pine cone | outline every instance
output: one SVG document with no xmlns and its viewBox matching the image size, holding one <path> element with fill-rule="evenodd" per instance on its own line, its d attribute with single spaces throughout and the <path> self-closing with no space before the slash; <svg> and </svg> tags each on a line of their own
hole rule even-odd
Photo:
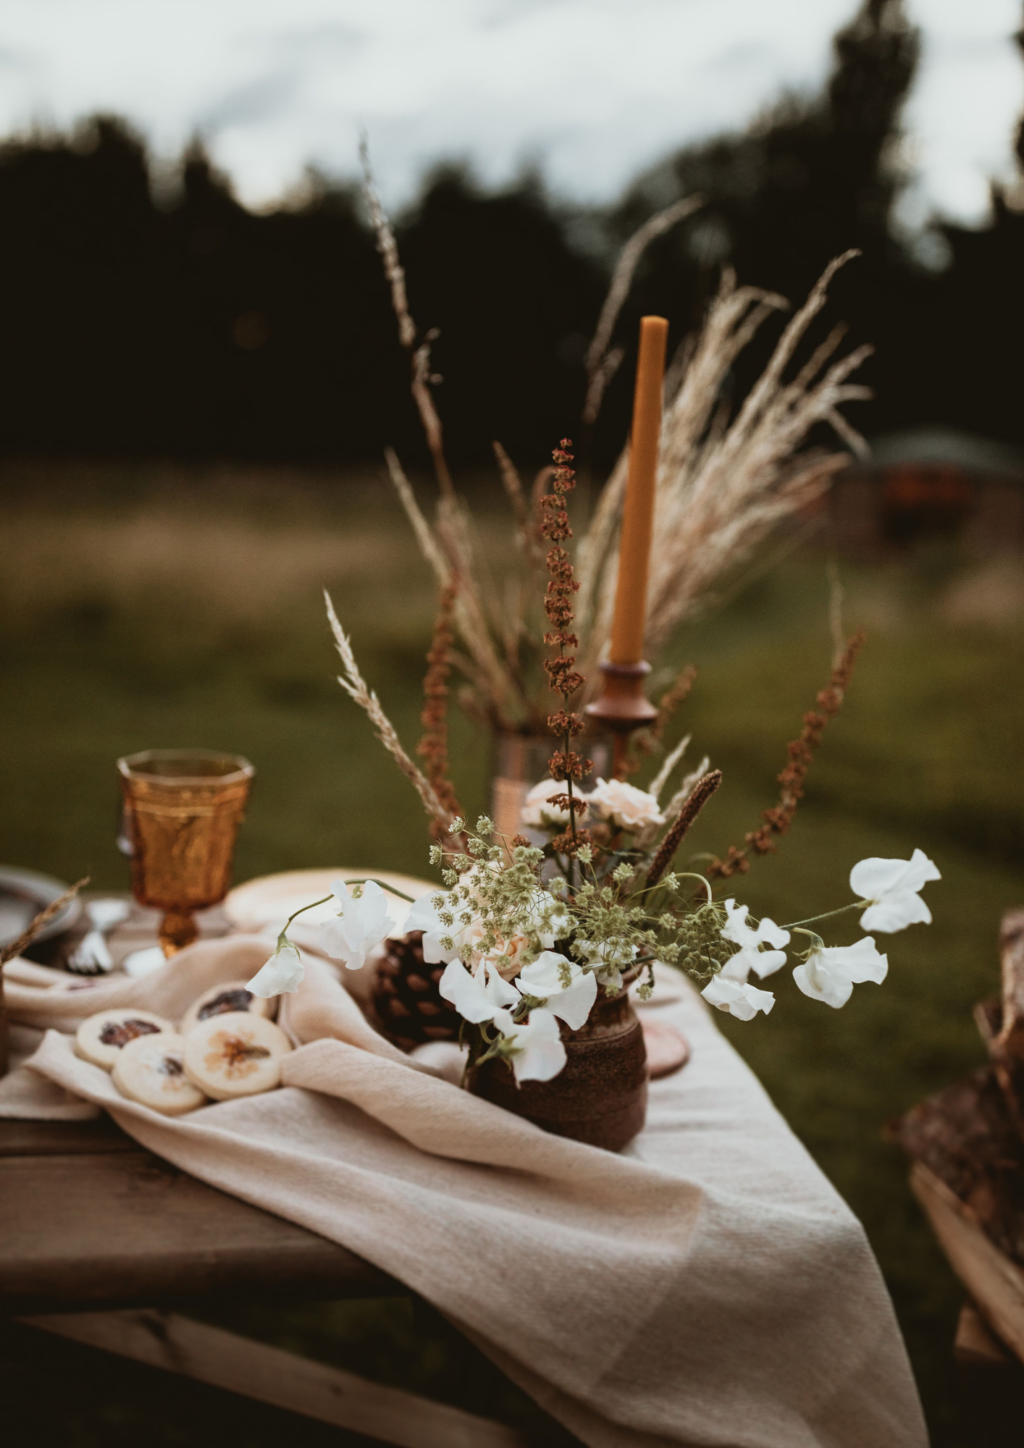
<svg viewBox="0 0 1024 1448">
<path fill-rule="evenodd" d="M 438 987 L 444 968 L 443 964 L 429 965 L 424 962 L 422 946 L 423 931 L 411 931 L 404 938 L 387 940 L 385 955 L 378 960 L 372 996 L 372 1003 L 384 1033 L 399 1048 L 407 1051 L 424 1042 L 440 1040 L 457 1040 L 462 1019 L 452 1006 L 441 998 Z"/>
</svg>

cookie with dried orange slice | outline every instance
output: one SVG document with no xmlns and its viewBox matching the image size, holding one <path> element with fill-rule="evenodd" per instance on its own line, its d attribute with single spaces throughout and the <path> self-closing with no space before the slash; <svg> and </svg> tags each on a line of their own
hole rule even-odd
<svg viewBox="0 0 1024 1448">
<path fill-rule="evenodd" d="M 136 1037 L 120 1050 L 112 1070 L 113 1083 L 124 1096 L 168 1116 L 178 1116 L 204 1105 L 208 1097 L 184 1075 L 184 1038 L 176 1033 L 162 1032 Z"/>
<path fill-rule="evenodd" d="M 256 1094 L 275 1088 L 280 1084 L 281 1061 L 292 1049 L 287 1037 L 278 1026 L 261 1016 L 250 1012 L 234 1012 L 212 1016 L 196 1025 L 185 1038 L 184 1070 L 190 1081 L 212 1099 L 220 1101 Z"/>
<path fill-rule="evenodd" d="M 186 1035 L 199 1023 L 214 1016 L 230 1013 L 246 1012 L 270 1018 L 276 1005 L 276 1000 L 260 998 L 247 989 L 246 982 L 239 980 L 214 986 L 203 992 L 193 1003 L 182 1018 L 179 1027 L 180 1034 Z"/>
<path fill-rule="evenodd" d="M 76 1032 L 75 1050 L 79 1056 L 95 1065 L 111 1070 L 121 1050 L 131 1041 L 141 1036 L 173 1032 L 173 1025 L 165 1018 L 148 1011 L 131 1007 L 124 1007 L 100 1011 L 82 1021 Z"/>
</svg>

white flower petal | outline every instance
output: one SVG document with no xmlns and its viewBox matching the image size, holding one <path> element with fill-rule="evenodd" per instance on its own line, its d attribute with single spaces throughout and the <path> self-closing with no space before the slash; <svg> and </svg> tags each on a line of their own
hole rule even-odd
<svg viewBox="0 0 1024 1448">
<path fill-rule="evenodd" d="M 769 917 L 764 917 L 755 929 L 747 923 L 749 915 L 748 908 L 730 898 L 724 902 L 727 915 L 727 924 L 720 929 L 722 937 L 744 948 L 755 948 L 761 944 L 768 944 L 777 950 L 790 942 L 790 932 L 776 925 Z M 762 974 L 770 973 L 779 966 L 774 964 L 768 971 L 761 970 Z"/>
<path fill-rule="evenodd" d="M 793 977 L 799 989 L 807 996 L 824 1002 L 835 1008 L 839 1008 L 846 1004 L 852 994 L 854 984 L 845 973 L 835 968 L 830 968 L 813 955 L 808 961 L 793 968 Z"/>
<path fill-rule="evenodd" d="M 546 951 L 519 974 L 519 987 L 525 993 L 546 1000 L 548 1009 L 573 1029 L 580 1029 L 588 1018 L 597 995 L 597 980 L 593 971 L 584 971 L 580 965 L 552 951 Z M 562 970 L 566 965 L 570 970 L 570 983 L 567 987 L 563 982 Z"/>
<path fill-rule="evenodd" d="M 495 1020 L 501 1010 L 500 1002 L 491 998 L 485 987 L 486 983 L 474 977 L 459 960 L 453 960 L 447 965 L 439 983 L 439 992 L 443 999 L 451 1003 L 463 1018 L 472 1023 L 480 1023 Z"/>
<path fill-rule="evenodd" d="M 887 956 L 879 952 L 872 937 L 868 936 L 851 946 L 826 948 L 824 953 L 830 964 L 836 964 L 848 972 L 850 979 L 855 983 L 872 982 L 881 984 L 885 979 L 888 971 Z"/>
<path fill-rule="evenodd" d="M 368 954 L 379 946 L 397 924 L 389 912 L 389 900 L 384 890 L 373 881 L 365 883 L 361 897 L 357 898 L 348 894 L 344 881 L 338 880 L 331 887 L 338 907 L 337 916 L 324 927 L 321 936 L 321 946 L 330 957 L 352 969 L 360 969 L 364 964 Z"/>
<path fill-rule="evenodd" d="M 566 1053 L 555 1016 L 548 1010 L 535 1008 L 526 1022 L 514 1023 L 509 1019 L 507 1030 L 504 1023 L 498 1023 L 502 1033 L 512 1041 L 511 1063 L 517 1082 L 530 1080 L 549 1081 L 562 1070 L 566 1061 Z"/>
<path fill-rule="evenodd" d="M 648 825 L 659 825 L 664 823 L 664 817 L 659 809 L 657 800 L 650 794 L 620 780 L 606 781 L 600 778 L 587 797 L 590 814 L 608 821 L 619 828 L 634 832 Z"/>
<path fill-rule="evenodd" d="M 442 923 L 432 901 L 439 892 L 435 891 L 421 897 L 412 906 L 405 922 L 405 932 L 418 930 L 423 932 L 422 946 L 425 964 L 448 963 L 458 958 L 465 935 L 470 928 L 462 925 L 459 920 L 463 907 L 453 904 L 451 913 L 456 914 L 456 922 L 450 928 Z M 452 938 L 452 948 L 447 949 L 440 944 L 443 938 Z"/>
<path fill-rule="evenodd" d="M 567 1024 L 572 1030 L 578 1030 L 585 1024 L 593 1007 L 597 992 L 597 979 L 593 972 L 582 972 L 572 985 L 558 994 L 548 998 L 548 1009 Z"/>
<path fill-rule="evenodd" d="M 802 992 L 812 998 L 821 1000 L 835 1008 L 845 1005 L 852 993 L 853 984 L 871 981 L 879 984 L 886 978 L 888 967 L 887 956 L 878 952 L 872 937 L 866 937 L 854 945 L 845 947 L 826 947 L 812 952 L 807 961 L 794 969 L 794 979 Z"/>
<path fill-rule="evenodd" d="M 786 954 L 783 950 L 754 951 L 751 967 L 760 978 L 765 978 L 773 974 L 784 966 L 787 960 Z"/>
<path fill-rule="evenodd" d="M 756 948 L 746 947 L 737 952 L 725 962 L 720 973 L 720 978 L 743 983 L 747 981 L 750 971 L 754 966 L 757 953 Z"/>
<path fill-rule="evenodd" d="M 756 934 L 759 942 L 770 946 L 777 950 L 789 944 L 791 939 L 790 932 L 777 925 L 768 917 L 763 917 L 758 926 Z"/>
<path fill-rule="evenodd" d="M 902 891 L 888 894 L 870 906 L 860 917 L 859 923 L 864 930 L 875 930 L 885 933 L 895 933 L 914 923 L 931 923 L 932 916 L 929 908 L 920 896 L 912 891 Z"/>
<path fill-rule="evenodd" d="M 775 1004 L 774 995 L 750 985 L 726 978 L 719 974 L 700 992 L 708 1003 L 740 1020 L 749 1021 L 761 1010 L 767 1015 Z"/>
<path fill-rule="evenodd" d="M 304 976 L 304 965 L 295 946 L 288 942 L 274 953 L 247 984 L 246 989 L 256 996 L 266 999 L 285 993 L 295 993 Z"/>
<path fill-rule="evenodd" d="M 892 933 L 915 923 L 931 923 L 931 912 L 917 894 L 927 882 L 942 878 L 937 867 L 919 848 L 908 861 L 872 857 L 856 864 L 850 874 L 851 889 L 869 905 L 861 919 L 862 928 Z"/>
<path fill-rule="evenodd" d="M 735 899 L 731 898 L 724 902 L 727 915 L 727 923 L 721 930 L 722 937 L 742 947 L 753 946 L 758 942 L 756 932 L 746 924 L 748 913 L 748 907 L 737 903 Z"/>
<path fill-rule="evenodd" d="M 850 877 L 850 887 L 860 898 L 870 901 L 877 901 L 889 893 L 909 891 L 919 892 L 927 882 L 941 879 L 941 874 L 933 862 L 920 849 L 916 849 L 909 861 L 873 857 L 862 861 L 853 867 Z"/>
<path fill-rule="evenodd" d="M 487 997 L 497 1008 L 514 1007 L 522 997 L 515 985 L 505 980 L 498 971 L 486 963 L 483 968 L 485 976 L 484 991 Z"/>
</svg>

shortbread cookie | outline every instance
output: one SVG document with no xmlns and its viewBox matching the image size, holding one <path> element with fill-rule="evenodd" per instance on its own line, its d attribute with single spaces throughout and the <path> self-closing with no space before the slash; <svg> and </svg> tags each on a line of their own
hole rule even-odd
<svg viewBox="0 0 1024 1448">
<path fill-rule="evenodd" d="M 270 1018 L 276 1001 L 257 997 L 248 990 L 245 981 L 233 981 L 209 988 L 193 1002 L 181 1020 L 179 1030 L 182 1035 L 187 1035 L 194 1026 L 212 1016 L 229 1013 L 247 1012 Z"/>
<path fill-rule="evenodd" d="M 178 1116 L 203 1105 L 207 1099 L 204 1093 L 186 1077 L 184 1067 L 184 1038 L 174 1033 L 163 1032 L 136 1037 L 119 1051 L 113 1067 L 112 1078 L 115 1085 L 123 1095 L 168 1116 Z"/>
<path fill-rule="evenodd" d="M 190 1081 L 213 1100 L 226 1100 L 263 1092 L 279 1085 L 281 1059 L 292 1049 L 288 1039 L 276 1025 L 261 1016 L 246 1012 L 235 1012 L 210 1017 L 194 1027 L 185 1039 L 185 1071 Z"/>
<path fill-rule="evenodd" d="M 85 1019 L 78 1028 L 76 1035 L 76 1053 L 84 1059 L 110 1071 L 120 1051 L 130 1041 L 142 1036 L 174 1031 L 172 1024 L 164 1018 L 146 1010 L 126 1007 L 101 1011 Z"/>
</svg>

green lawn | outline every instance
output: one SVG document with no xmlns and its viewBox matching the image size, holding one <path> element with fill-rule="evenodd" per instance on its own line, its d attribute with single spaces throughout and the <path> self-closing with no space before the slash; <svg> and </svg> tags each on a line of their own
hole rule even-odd
<svg viewBox="0 0 1024 1448">
<path fill-rule="evenodd" d="M 132 468 L 45 469 L 8 464 L 2 476 L 7 540 L 1 637 L 3 853 L 9 862 L 117 888 L 127 883 L 124 863 L 114 850 L 117 802 L 114 758 L 143 747 L 203 745 L 246 753 L 259 772 L 237 856 L 237 878 L 300 866 L 365 863 L 424 873 L 428 840 L 417 801 L 338 686 L 319 590 L 328 586 L 366 674 L 409 746 L 418 736 L 419 691 L 435 593 L 395 504 L 380 480 Z M 951 1389 L 950 1342 L 962 1296 L 906 1188 L 905 1162 L 881 1137 L 884 1121 L 982 1060 L 970 1007 L 998 983 L 995 937 L 1001 912 L 1024 898 L 1024 792 L 1019 765 L 1024 689 L 1020 668 L 1021 620 L 963 623 L 953 601 L 976 565 L 949 547 L 865 566 L 843 565 L 847 624 L 870 632 L 847 702 L 827 734 L 792 834 L 737 887 L 756 912 L 791 920 L 845 901 L 849 868 L 863 856 L 927 850 L 944 874 L 927 892 L 936 923 L 887 938 L 891 970 L 884 987 L 862 986 L 842 1013 L 805 999 L 784 975 L 773 1016 L 745 1025 L 719 1018 L 803 1141 L 866 1225 L 896 1304 L 938 1444 L 975 1443 Z M 678 639 L 673 656 L 699 665 L 698 684 L 673 729 L 694 734 L 691 758 L 708 751 L 726 782 L 694 834 L 694 850 L 722 850 L 756 822 L 802 716 L 829 671 L 825 557 L 809 547 L 778 566 L 707 622 Z M 158 1444 L 214 1442 L 219 1396 L 175 1383 L 10 1329 L 4 1338 L 7 1399 L 38 1378 L 40 1403 L 25 1420 L 25 1442 L 51 1434 L 78 1445 L 127 1443 L 146 1417 L 146 1394 L 160 1398 Z M 248 1331 L 487 1409 L 487 1397 L 501 1389 L 431 1322 L 417 1326 L 403 1306 L 375 1305 L 246 1315 Z M 470 809 L 485 806 L 489 742 L 455 720 L 456 780 Z M 237 1441 L 258 1446 L 280 1435 L 274 1418 L 241 1414 Z M 48 1406 L 42 1380 L 56 1369 L 76 1384 L 65 1408 Z M 311 1424 L 288 1430 L 293 1446 L 328 1439 Z M 510 1419 L 529 1413 L 511 1389 L 502 1401 Z M 500 552 L 505 535 L 490 523 L 485 531 Z M 831 934 L 836 943 L 854 938 L 855 923 Z"/>
</svg>

